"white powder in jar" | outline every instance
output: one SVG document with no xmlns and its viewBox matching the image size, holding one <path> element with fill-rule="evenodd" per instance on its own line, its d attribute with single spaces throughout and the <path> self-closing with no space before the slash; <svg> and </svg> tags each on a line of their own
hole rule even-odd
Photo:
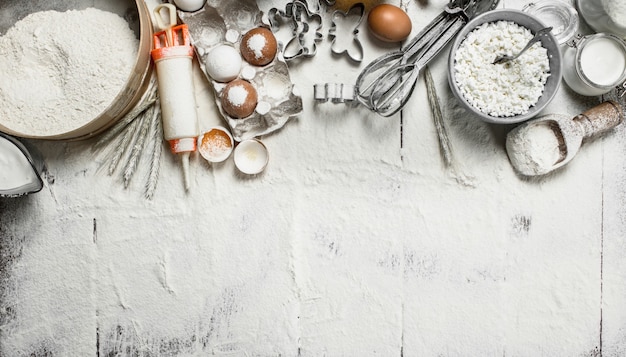
<svg viewBox="0 0 626 357">
<path fill-rule="evenodd" d="M 602 0 L 602 5 L 605 11 L 611 19 L 615 23 L 620 26 L 626 28 L 626 1 L 622 0 Z"/>
<path fill-rule="evenodd" d="M 546 49 L 542 47 L 540 43 L 535 44 L 517 59 L 503 64 L 492 64 L 496 57 L 504 54 L 513 55 L 519 53 L 533 36 L 530 30 L 513 22 L 507 21 L 498 21 L 480 25 L 466 36 L 455 54 L 455 80 L 464 98 L 474 107 L 486 114 L 497 117 L 508 117 L 527 113 L 530 108 L 535 105 L 542 94 L 547 79 L 550 75 L 549 61 Z"/>
<path fill-rule="evenodd" d="M 41 136 L 54 135 L 77 129 L 98 116 L 108 107 L 123 88 L 132 71 L 138 51 L 139 41 L 125 20 L 116 14 L 93 8 L 82 10 L 72 10 L 64 12 L 44 11 L 31 14 L 15 24 L 0 40 L 0 124 L 10 129 L 24 134 Z"/>
</svg>

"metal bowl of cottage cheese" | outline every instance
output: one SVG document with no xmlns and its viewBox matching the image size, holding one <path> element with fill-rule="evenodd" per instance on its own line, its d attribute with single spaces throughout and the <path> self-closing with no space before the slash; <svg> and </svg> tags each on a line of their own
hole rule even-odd
<svg viewBox="0 0 626 357">
<path fill-rule="evenodd" d="M 25 2 L 18 0 L 3 0 L 0 12 L 0 82 L 0 131 L 14 136 L 37 139 L 56 140 L 76 140 L 89 138 L 107 129 L 137 104 L 145 92 L 151 77 L 150 53 L 152 37 L 152 24 L 145 2 L 141 0 L 33 0 Z"/>
<path fill-rule="evenodd" d="M 537 32 L 546 26 L 534 16 L 518 10 L 499 9 L 484 13 L 470 21 L 459 33 L 452 45 L 448 61 L 448 78 L 452 92 L 464 108 L 486 122 L 502 124 L 511 124 L 525 121 L 538 115 L 553 99 L 560 86 L 562 76 L 561 55 L 558 41 L 551 32 L 541 37 L 540 41 L 516 59 L 507 63 L 493 64 L 495 58 L 500 55 L 516 55 Z"/>
</svg>

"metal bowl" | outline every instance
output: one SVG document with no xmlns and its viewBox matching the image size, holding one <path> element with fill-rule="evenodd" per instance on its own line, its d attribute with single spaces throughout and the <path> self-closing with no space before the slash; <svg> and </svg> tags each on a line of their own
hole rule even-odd
<svg viewBox="0 0 626 357">
<path fill-rule="evenodd" d="M 562 76 L 561 53 L 557 39 L 551 33 L 546 36 L 542 36 L 540 41 L 542 46 L 547 49 L 549 59 L 550 75 L 545 83 L 543 92 L 536 103 L 530 107 L 527 113 L 511 116 L 492 116 L 481 111 L 470 104 L 465 98 L 456 82 L 454 69 L 456 52 L 469 33 L 482 24 L 500 21 L 510 21 L 529 29 L 533 34 L 545 27 L 536 17 L 527 13 L 517 10 L 500 9 L 484 13 L 471 20 L 459 33 L 452 45 L 448 61 L 448 76 L 449 84 L 453 93 L 463 107 L 486 122 L 502 124 L 511 124 L 525 121 L 534 117 L 540 112 L 552 101 L 560 86 Z"/>
</svg>

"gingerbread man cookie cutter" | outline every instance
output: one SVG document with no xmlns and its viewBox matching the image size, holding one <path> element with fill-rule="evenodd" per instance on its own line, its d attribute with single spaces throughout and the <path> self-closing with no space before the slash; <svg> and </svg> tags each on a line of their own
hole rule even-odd
<svg viewBox="0 0 626 357">
<path fill-rule="evenodd" d="M 286 61 L 290 61 L 300 57 L 313 57 L 317 52 L 317 43 L 323 39 L 322 28 L 322 17 L 316 12 L 311 11 L 307 3 L 300 0 L 296 0 L 286 4 L 285 9 L 271 8 L 268 12 L 267 16 L 270 27 L 275 34 L 279 33 L 285 26 L 291 28 L 290 37 L 286 40 L 278 38 L 283 48 L 283 56 Z"/>
</svg>

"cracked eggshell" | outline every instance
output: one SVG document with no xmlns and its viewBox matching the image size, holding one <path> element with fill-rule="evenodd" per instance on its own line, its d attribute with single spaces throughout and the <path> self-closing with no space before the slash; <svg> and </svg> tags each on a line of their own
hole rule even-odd
<svg viewBox="0 0 626 357">
<path fill-rule="evenodd" d="M 260 141 L 256 139 L 251 139 L 240 142 L 235 148 L 234 153 L 234 163 L 238 170 L 244 174 L 253 175 L 261 173 L 267 166 L 269 159 L 269 154 L 265 145 Z"/>
<path fill-rule="evenodd" d="M 222 162 L 230 156 L 233 150 L 234 144 L 233 138 L 229 131 L 225 128 L 220 126 L 210 128 L 211 129 L 198 137 L 198 150 L 203 158 L 204 158 L 209 162 L 215 163 Z"/>
</svg>

